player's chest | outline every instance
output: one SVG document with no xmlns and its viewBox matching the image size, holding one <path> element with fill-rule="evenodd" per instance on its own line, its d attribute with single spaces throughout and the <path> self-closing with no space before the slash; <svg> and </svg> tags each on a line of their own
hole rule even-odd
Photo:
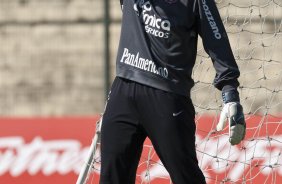
<svg viewBox="0 0 282 184">
<path fill-rule="evenodd" d="M 140 19 L 145 24 L 158 26 L 158 27 L 170 25 L 171 26 L 182 26 L 189 27 L 193 24 L 194 20 L 194 0 L 125 0 L 125 8 L 132 8 L 135 13 Z M 130 1 L 127 5 L 126 1 Z"/>
</svg>

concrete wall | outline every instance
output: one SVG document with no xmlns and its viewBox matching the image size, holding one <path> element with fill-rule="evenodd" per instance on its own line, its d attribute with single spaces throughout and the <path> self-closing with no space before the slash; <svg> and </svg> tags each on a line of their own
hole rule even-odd
<svg viewBox="0 0 282 184">
<path fill-rule="evenodd" d="M 0 116 L 57 116 L 80 115 L 92 115 L 102 111 L 104 104 L 103 73 L 103 0 L 0 0 Z M 231 44 L 242 73 L 240 80 L 242 85 L 241 93 L 246 113 L 264 113 L 279 114 L 282 110 L 282 97 L 281 93 L 282 87 L 281 70 L 282 66 L 281 53 L 281 18 L 282 10 L 281 5 L 266 1 L 258 1 L 252 7 L 249 1 L 243 1 L 223 0 L 218 4 L 230 36 Z M 192 96 L 196 106 L 196 110 L 200 113 L 206 113 L 208 109 L 215 109 L 208 112 L 214 113 L 220 109 L 221 102 L 220 93 L 212 87 L 211 83 L 214 76 L 214 72 L 209 58 L 205 58 L 200 45 L 194 77 L 197 84 L 193 90 Z M 114 76 L 114 63 L 119 37 L 120 26 L 119 22 L 121 15 L 119 1 L 111 0 L 111 15 L 112 19 L 111 30 L 111 54 L 112 76 Z M 270 104 L 271 110 L 266 109 Z"/>
<path fill-rule="evenodd" d="M 5 116 L 31 116 L 36 115 L 40 116 L 75 115 L 88 115 L 95 114 L 101 111 L 104 105 L 103 74 L 103 11 L 102 0 L 0 0 L 0 109 L 0 115 Z M 112 32 L 119 30 L 119 25 L 113 25 Z M 113 38 L 113 45 L 118 43 Z"/>
</svg>

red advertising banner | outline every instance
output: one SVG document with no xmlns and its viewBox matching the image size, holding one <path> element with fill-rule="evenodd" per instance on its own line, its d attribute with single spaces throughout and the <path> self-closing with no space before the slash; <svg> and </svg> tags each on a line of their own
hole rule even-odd
<svg viewBox="0 0 282 184">
<path fill-rule="evenodd" d="M 91 143 L 92 137 L 95 130 L 95 122 L 98 117 L 93 117 L 89 118 L 46 118 L 16 119 L 4 118 L 0 119 L 0 184 L 55 184 L 55 183 L 70 184 L 75 183 L 78 174 L 85 158 L 88 152 L 88 147 Z"/>
<path fill-rule="evenodd" d="M 99 116 L 95 117 L 69 118 L 0 118 L 0 184 L 42 184 L 59 183 L 70 184 L 75 183 L 85 158 L 88 153 L 88 149 L 95 131 L 95 123 Z M 278 184 L 282 183 L 282 118 L 272 117 L 247 117 L 247 123 L 248 131 L 245 139 L 240 145 L 234 146 L 230 146 L 228 139 L 228 128 L 220 133 L 213 131 L 217 121 L 217 117 L 210 117 L 199 117 L 196 119 L 197 127 L 197 141 L 196 141 L 199 164 L 205 175 L 208 184 L 217 183 L 253 183 Z M 146 140 L 143 153 L 140 162 L 137 177 L 137 184 L 150 179 L 150 184 L 169 184 L 169 175 L 162 165 L 151 145 L 149 140 Z M 98 173 L 96 173 L 92 184 L 98 184 Z"/>
</svg>

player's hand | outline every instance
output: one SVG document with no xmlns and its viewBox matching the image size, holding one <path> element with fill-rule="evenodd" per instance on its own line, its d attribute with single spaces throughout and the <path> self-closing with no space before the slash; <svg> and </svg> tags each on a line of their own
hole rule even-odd
<svg viewBox="0 0 282 184">
<path fill-rule="evenodd" d="M 242 107 L 240 103 L 238 102 L 228 102 L 226 103 L 225 103 L 221 113 L 219 121 L 217 125 L 216 130 L 219 131 L 223 130 L 227 122 L 227 118 L 228 119 L 229 127 L 229 142 L 233 145 L 239 144 L 244 138 L 246 133 L 246 125 Z"/>
</svg>

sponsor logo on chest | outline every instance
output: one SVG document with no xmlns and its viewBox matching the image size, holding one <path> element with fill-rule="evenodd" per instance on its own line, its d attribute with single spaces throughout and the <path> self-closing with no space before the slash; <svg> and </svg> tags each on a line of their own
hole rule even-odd
<svg viewBox="0 0 282 184">
<path fill-rule="evenodd" d="M 137 0 L 134 4 L 134 9 L 137 14 L 137 15 L 142 17 L 142 21 L 144 24 L 146 33 L 150 34 L 156 37 L 164 38 L 168 38 L 170 33 L 171 26 L 171 22 L 168 20 L 161 17 L 155 13 L 154 13 L 153 9 L 153 5 L 147 0 Z M 176 1 L 174 0 L 167 0 L 170 1 Z"/>
</svg>

